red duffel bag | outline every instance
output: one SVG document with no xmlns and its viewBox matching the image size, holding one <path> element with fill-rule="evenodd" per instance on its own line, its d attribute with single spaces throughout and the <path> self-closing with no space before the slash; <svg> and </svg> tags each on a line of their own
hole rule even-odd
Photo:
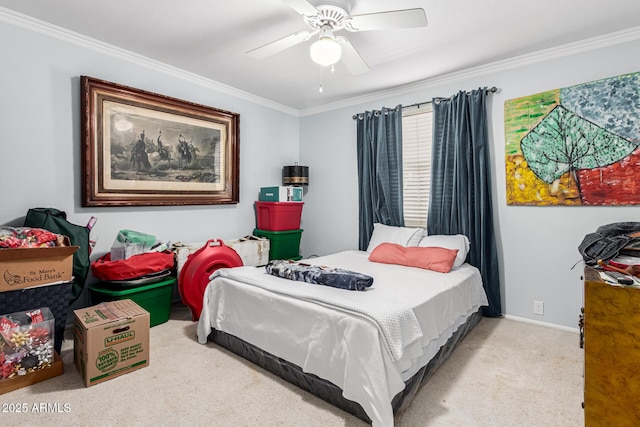
<svg viewBox="0 0 640 427">
<path fill-rule="evenodd" d="M 161 272 L 173 268 L 174 264 L 174 253 L 169 250 L 161 252 L 149 252 L 135 255 L 123 260 L 111 261 L 111 254 L 108 253 L 94 261 L 91 265 L 91 269 L 94 277 L 103 281 L 117 281 L 130 280 Z"/>
</svg>

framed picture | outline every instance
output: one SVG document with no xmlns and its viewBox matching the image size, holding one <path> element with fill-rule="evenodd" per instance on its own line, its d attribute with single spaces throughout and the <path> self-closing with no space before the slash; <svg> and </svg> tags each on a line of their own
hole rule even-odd
<svg viewBox="0 0 640 427">
<path fill-rule="evenodd" d="M 83 138 L 82 153 L 83 194 L 82 207 L 234 204 L 239 202 L 239 114 L 205 106 L 88 77 L 81 76 Z"/>
</svg>

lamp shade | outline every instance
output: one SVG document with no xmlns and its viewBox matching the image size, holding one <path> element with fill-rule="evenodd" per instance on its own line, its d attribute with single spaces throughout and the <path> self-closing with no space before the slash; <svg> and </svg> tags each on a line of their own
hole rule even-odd
<svg viewBox="0 0 640 427">
<path fill-rule="evenodd" d="M 328 66 L 334 64 L 340 60 L 342 49 L 338 42 L 330 38 L 321 38 L 313 43 L 310 48 L 310 56 L 313 61 L 323 66 Z"/>
<path fill-rule="evenodd" d="M 283 185 L 306 186 L 309 184 L 309 170 L 308 166 L 301 166 L 297 165 L 291 166 L 284 166 L 282 172 L 282 181 Z"/>
</svg>

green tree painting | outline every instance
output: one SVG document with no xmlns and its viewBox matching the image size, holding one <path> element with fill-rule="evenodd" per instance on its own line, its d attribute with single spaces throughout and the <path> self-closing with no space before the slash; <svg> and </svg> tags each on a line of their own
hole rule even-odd
<svg viewBox="0 0 640 427">
<path fill-rule="evenodd" d="M 550 184 L 561 177 L 569 171 L 575 181 L 579 186 L 579 181 L 575 170 L 582 169 L 591 169 L 609 165 L 619 161 L 635 150 L 636 144 L 609 132 L 563 107 L 558 105 L 534 128 L 521 140 L 521 149 L 529 167 L 539 179 Z"/>
<path fill-rule="evenodd" d="M 640 205 L 640 73 L 632 73 L 545 92 L 511 100 L 505 102 L 505 139 L 507 203 L 513 205 Z"/>
</svg>

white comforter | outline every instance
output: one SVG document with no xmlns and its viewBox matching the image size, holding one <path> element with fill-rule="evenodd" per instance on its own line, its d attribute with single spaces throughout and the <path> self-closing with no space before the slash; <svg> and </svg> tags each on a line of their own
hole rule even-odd
<svg viewBox="0 0 640 427">
<path fill-rule="evenodd" d="M 369 262 L 366 252 L 348 251 L 324 257 L 308 259 L 307 263 L 343 268 L 370 275 L 374 278 L 373 286 L 365 292 L 350 291 L 278 278 L 265 273 L 264 268 L 247 267 L 217 270 L 206 290 L 198 327 L 198 341 L 204 344 L 212 328 L 227 332 L 331 382 L 340 387 L 345 398 L 358 402 L 372 420 L 374 426 L 393 426 L 392 398 L 404 388 L 404 381 L 430 360 L 456 329 L 472 313 L 487 302 L 478 270 L 466 264 L 446 274 L 420 269 Z"/>
</svg>

